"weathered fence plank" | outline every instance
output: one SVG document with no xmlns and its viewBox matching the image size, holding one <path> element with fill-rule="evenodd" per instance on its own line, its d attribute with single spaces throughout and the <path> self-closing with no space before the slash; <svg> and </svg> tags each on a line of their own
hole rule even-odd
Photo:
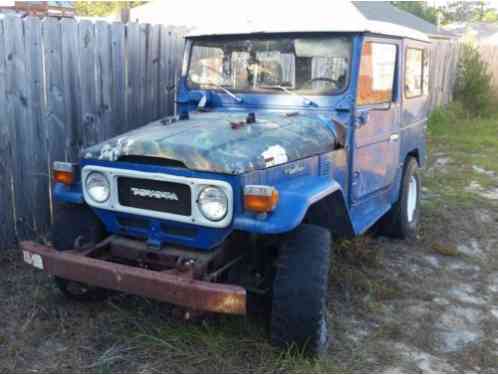
<svg viewBox="0 0 498 375">
<path fill-rule="evenodd" d="M 127 95 L 126 88 L 126 71 L 127 65 L 126 61 L 125 40 L 125 26 L 120 23 L 113 23 L 111 27 L 112 59 L 112 80 L 113 84 L 112 89 L 113 90 L 111 108 L 112 106 L 112 128 L 116 134 L 121 134 L 127 130 L 127 103 L 126 99 Z"/>
<path fill-rule="evenodd" d="M 13 169 L 11 162 L 9 128 L 10 130 L 10 117 L 5 111 L 7 107 L 6 89 L 7 81 L 6 60 L 7 56 L 5 48 L 5 42 L 4 21 L 0 19 L 0 107 L 2 110 L 0 117 L 0 249 L 13 247 L 15 242 L 14 207 L 13 202 L 11 182 L 11 173 Z"/>
<path fill-rule="evenodd" d="M 175 107 L 172 103 L 174 102 L 175 94 L 174 85 L 176 84 L 175 79 L 176 74 L 175 71 L 176 67 L 175 58 L 175 52 L 174 54 L 175 44 L 174 35 L 172 31 L 168 30 L 168 79 L 167 77 L 168 84 L 167 98 L 168 106 L 168 113 L 173 115 L 174 111 L 174 107 Z"/>
<path fill-rule="evenodd" d="M 127 94 L 126 98 L 127 102 L 127 130 L 131 129 L 139 123 L 138 89 L 139 85 L 139 59 L 138 55 L 139 43 L 139 24 L 135 23 L 131 23 L 127 25 L 127 47 L 128 57 L 127 61 L 128 63 Z"/>
<path fill-rule="evenodd" d="M 173 83 L 173 87 L 177 81 L 180 79 L 183 63 L 183 56 L 185 41 L 181 36 L 177 34 L 173 34 L 175 39 L 175 49 L 176 47 L 174 59 L 175 69 L 175 75 Z M 176 90 L 172 90 L 172 102 L 175 102 L 176 98 Z M 176 114 L 176 106 L 174 106 L 173 110 Z"/>
<path fill-rule="evenodd" d="M 95 36 L 98 41 L 96 44 L 96 87 L 97 113 L 99 120 L 99 141 L 107 139 L 114 135 L 114 131 L 112 128 L 112 105 L 111 101 L 112 91 L 112 77 L 111 42 L 110 25 L 106 22 L 96 22 L 96 31 Z"/>
<path fill-rule="evenodd" d="M 146 83 L 146 79 L 148 67 L 146 64 L 148 43 L 149 25 L 145 24 L 139 24 L 139 37 L 138 50 L 133 52 L 138 53 L 138 69 L 137 73 L 139 78 L 138 81 L 138 89 L 137 91 L 138 95 L 137 99 L 138 105 L 137 109 L 138 113 L 137 125 L 144 125 L 147 121 L 147 117 L 145 112 L 146 108 L 145 103 Z"/>
<path fill-rule="evenodd" d="M 66 153 L 65 159 L 69 161 L 77 161 L 79 151 L 83 144 L 82 128 L 81 101 L 81 77 L 79 64 L 80 56 L 78 45 L 78 24 L 68 18 L 61 21 L 62 43 L 63 79 L 65 111 L 66 135 L 65 143 Z"/>
<path fill-rule="evenodd" d="M 439 106 L 445 106 L 452 100 L 453 94 L 453 88 L 456 80 L 459 48 L 458 42 L 446 41 L 444 42 L 434 42 L 431 49 L 430 72 L 430 109 L 433 109 Z"/>
<path fill-rule="evenodd" d="M 488 45 L 483 45 L 479 47 L 479 51 L 481 55 L 482 60 L 488 64 L 488 70 L 492 77 L 492 85 L 494 89 L 495 94 L 498 95 L 498 46 Z"/>
<path fill-rule="evenodd" d="M 49 181 L 49 175 L 47 145 L 47 133 L 43 118 L 44 96 L 44 82 L 42 36 L 42 29 L 41 20 L 37 17 L 28 17 L 25 22 L 26 69 L 27 73 L 26 80 L 29 85 L 28 105 L 30 109 L 28 113 L 28 122 L 26 126 L 27 130 L 24 134 L 23 142 L 26 144 L 26 148 L 31 151 L 26 167 L 28 180 L 23 183 L 31 186 L 30 196 L 25 198 L 30 200 L 35 229 L 36 233 L 47 233 L 50 220 Z"/>
<path fill-rule="evenodd" d="M 99 118 L 97 114 L 96 89 L 95 80 L 95 29 L 93 24 L 88 21 L 81 21 L 79 24 L 79 34 L 78 38 L 80 54 L 80 73 L 82 78 L 81 83 L 81 105 L 82 111 L 81 116 L 83 136 L 84 141 L 82 145 L 87 146 L 96 144 L 100 138 L 99 135 Z"/>
<path fill-rule="evenodd" d="M 164 26 L 161 26 L 160 31 L 160 48 L 159 71 L 159 109 L 161 116 L 165 116 L 169 114 L 168 101 L 167 99 L 168 95 L 168 84 L 169 86 L 168 75 L 169 64 L 168 57 L 168 44 L 170 39 L 168 33 L 168 32 Z"/>
<path fill-rule="evenodd" d="M 158 93 L 159 81 L 159 68 L 160 48 L 159 41 L 160 25 L 154 25 L 150 27 L 148 37 L 148 49 L 146 65 L 147 67 L 145 104 L 146 104 L 145 113 L 145 122 L 148 122 L 154 119 L 158 118 L 159 113 L 158 108 L 158 99 L 159 91 Z"/>
<path fill-rule="evenodd" d="M 55 19 L 46 19 L 43 24 L 43 40 L 45 48 L 46 78 L 47 106 L 47 110 L 44 116 L 48 139 L 49 165 L 53 160 L 66 160 L 66 139 L 68 135 L 66 120 L 66 108 L 63 80 L 62 81 L 63 73 L 62 48 L 62 41 L 61 24 Z"/>
<path fill-rule="evenodd" d="M 10 125 L 10 134 L 12 158 L 15 210 L 17 235 L 19 239 L 31 238 L 35 232 L 34 218 L 32 214 L 31 201 L 28 197 L 32 195 L 28 172 L 31 165 L 32 152 L 26 139 L 34 137 L 29 119 L 28 108 L 28 87 L 26 63 L 26 54 L 24 40 L 23 20 L 16 17 L 5 17 L 4 30 L 9 35 L 5 39 L 7 58 L 7 114 L 11 116 Z"/>
</svg>

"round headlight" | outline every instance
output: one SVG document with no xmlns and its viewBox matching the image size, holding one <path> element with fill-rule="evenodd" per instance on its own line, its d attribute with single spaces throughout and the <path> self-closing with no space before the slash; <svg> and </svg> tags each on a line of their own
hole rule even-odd
<svg viewBox="0 0 498 375">
<path fill-rule="evenodd" d="M 197 202 L 200 210 L 203 215 L 208 219 L 212 221 L 219 221 L 223 219 L 227 214 L 228 210 L 228 199 L 226 195 L 223 190 L 217 187 L 209 186 L 203 188 L 199 194 Z"/>
<path fill-rule="evenodd" d="M 102 203 L 106 202 L 109 198 L 111 193 L 110 185 L 105 175 L 99 172 L 91 172 L 87 177 L 85 181 L 85 186 L 87 193 L 91 199 L 98 203 Z"/>
</svg>

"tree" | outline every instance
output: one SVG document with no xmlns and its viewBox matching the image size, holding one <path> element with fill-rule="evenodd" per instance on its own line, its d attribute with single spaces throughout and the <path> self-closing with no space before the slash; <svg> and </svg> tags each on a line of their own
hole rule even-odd
<svg viewBox="0 0 498 375">
<path fill-rule="evenodd" d="M 498 12 L 494 9 L 490 10 L 488 10 L 484 15 L 484 17 L 480 20 L 484 22 L 491 23 L 498 22 Z"/>
<path fill-rule="evenodd" d="M 484 22 L 494 22 L 497 20 L 498 16 L 496 9 L 490 6 L 488 1 L 454 1 L 456 2 L 451 2 L 441 9 L 445 23 L 462 22 L 471 22 L 475 21 Z"/>
<path fill-rule="evenodd" d="M 127 8 L 131 8 L 143 4 L 147 1 L 75 1 L 75 11 L 78 16 L 107 16 L 113 13 L 121 10 Z"/>
<path fill-rule="evenodd" d="M 454 98 L 464 104 L 465 110 L 469 115 L 476 116 L 487 116 L 490 112 L 491 108 L 495 107 L 495 100 L 491 84 L 492 82 L 492 76 L 489 71 L 489 67 L 487 63 L 481 59 L 478 48 L 470 44 L 465 44 L 461 47 L 458 68 L 458 72 L 454 90 Z"/>
<path fill-rule="evenodd" d="M 438 8 L 429 5 L 424 1 L 392 1 L 391 4 L 400 9 L 410 13 L 427 21 L 433 24 L 437 24 L 438 14 Z"/>
<path fill-rule="evenodd" d="M 490 5 L 490 1 L 458 1 L 448 2 L 447 6 L 439 7 L 429 6 L 426 1 L 393 1 L 392 4 L 398 8 L 408 12 L 425 20 L 437 25 L 438 14 L 442 15 L 442 23 L 445 24 L 456 22 L 498 22 L 498 13 L 496 9 Z"/>
</svg>

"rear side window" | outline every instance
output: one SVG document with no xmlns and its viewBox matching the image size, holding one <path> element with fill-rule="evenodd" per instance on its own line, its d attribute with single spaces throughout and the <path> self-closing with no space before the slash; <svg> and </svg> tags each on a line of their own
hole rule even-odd
<svg viewBox="0 0 498 375">
<path fill-rule="evenodd" d="M 414 98 L 419 97 L 428 93 L 429 71 L 429 56 L 426 50 L 415 48 L 407 48 L 406 55 L 405 80 L 405 98 Z"/>
<path fill-rule="evenodd" d="M 358 105 L 364 105 L 390 103 L 393 98 L 393 91 L 395 74 L 397 46 L 391 44 L 372 42 L 366 42 L 363 47 L 362 51 L 358 89 L 357 101 Z"/>
</svg>

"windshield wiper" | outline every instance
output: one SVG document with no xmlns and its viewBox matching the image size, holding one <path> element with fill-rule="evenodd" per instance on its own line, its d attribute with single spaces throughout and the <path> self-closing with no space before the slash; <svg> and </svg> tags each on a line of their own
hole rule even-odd
<svg viewBox="0 0 498 375">
<path fill-rule="evenodd" d="M 200 86 L 211 86 L 221 90 L 233 99 L 239 104 L 243 102 L 242 98 L 241 98 L 233 93 L 229 90 L 221 85 L 213 83 L 204 83 Z"/>
<path fill-rule="evenodd" d="M 277 89 L 281 91 L 283 91 L 289 94 L 300 97 L 304 100 L 304 104 L 308 106 L 314 105 L 318 106 L 313 101 L 305 96 L 301 95 L 298 94 L 290 90 L 284 86 L 278 85 L 274 85 L 270 86 L 258 86 L 264 89 Z"/>
</svg>

